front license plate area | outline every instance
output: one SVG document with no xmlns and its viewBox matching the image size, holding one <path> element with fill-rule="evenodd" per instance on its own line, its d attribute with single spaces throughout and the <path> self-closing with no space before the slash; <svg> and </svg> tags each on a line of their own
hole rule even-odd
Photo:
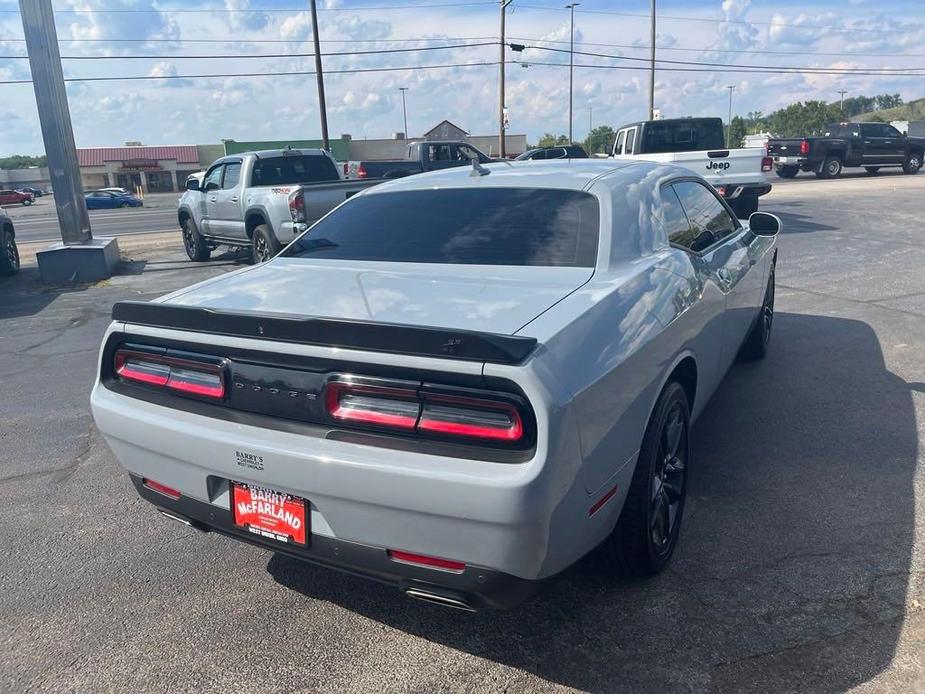
<svg viewBox="0 0 925 694">
<path fill-rule="evenodd" d="M 308 516 L 308 504 L 304 499 L 291 495 L 260 487 L 231 482 L 232 494 L 231 507 L 234 525 L 260 537 L 292 545 L 306 546 L 309 535 L 307 524 Z"/>
</svg>

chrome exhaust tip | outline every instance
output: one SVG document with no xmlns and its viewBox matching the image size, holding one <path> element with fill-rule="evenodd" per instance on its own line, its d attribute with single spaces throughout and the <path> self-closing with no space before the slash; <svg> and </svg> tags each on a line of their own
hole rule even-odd
<svg viewBox="0 0 925 694">
<path fill-rule="evenodd" d="M 408 597 L 443 606 L 475 613 L 476 610 L 462 599 L 428 591 L 418 588 L 409 588 L 404 591 Z"/>
<path fill-rule="evenodd" d="M 201 532 L 207 532 L 207 528 L 192 520 L 162 508 L 157 508 L 158 512 L 170 519 L 176 521 Z"/>
</svg>

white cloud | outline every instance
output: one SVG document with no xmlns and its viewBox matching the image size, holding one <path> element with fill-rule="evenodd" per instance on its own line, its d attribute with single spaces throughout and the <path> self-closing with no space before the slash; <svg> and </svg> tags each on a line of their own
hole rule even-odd
<svg viewBox="0 0 925 694">
<path fill-rule="evenodd" d="M 148 73 L 148 77 L 164 78 L 152 82 L 153 85 L 162 87 L 181 88 L 191 84 L 190 80 L 178 78 L 178 70 L 174 63 L 166 61 L 160 61 L 153 66 Z"/>
<path fill-rule="evenodd" d="M 271 22 L 270 17 L 267 13 L 252 9 L 252 0 L 224 0 L 224 7 L 226 11 L 220 14 L 231 29 L 241 31 L 258 31 L 264 29 Z"/>
</svg>

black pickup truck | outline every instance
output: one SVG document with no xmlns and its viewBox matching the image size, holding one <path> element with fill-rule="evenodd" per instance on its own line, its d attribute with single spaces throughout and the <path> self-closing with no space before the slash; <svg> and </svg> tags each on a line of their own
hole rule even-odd
<svg viewBox="0 0 925 694">
<path fill-rule="evenodd" d="M 790 139 L 770 139 L 768 143 L 768 155 L 773 158 L 777 175 L 783 178 L 792 178 L 802 171 L 812 171 L 820 178 L 834 178 L 840 175 L 844 167 L 863 167 L 871 174 L 875 174 L 881 167 L 894 166 L 901 167 L 906 174 L 916 174 L 922 166 L 925 149 L 925 138 L 907 136 L 890 125 L 882 123 L 860 123 L 844 122 L 825 126 L 821 136 Z"/>
<path fill-rule="evenodd" d="M 15 238 L 15 234 L 13 224 L 9 217 L 0 208 L 0 276 L 7 276 L 15 274 L 19 271 L 20 264 L 20 260 Z"/>
<path fill-rule="evenodd" d="M 425 141 L 408 144 L 406 159 L 400 160 L 380 160 L 350 161 L 344 164 L 344 176 L 351 179 L 396 178 L 439 169 L 471 165 L 472 158 L 477 158 L 480 163 L 487 163 L 493 160 L 470 144 L 456 141 Z"/>
</svg>

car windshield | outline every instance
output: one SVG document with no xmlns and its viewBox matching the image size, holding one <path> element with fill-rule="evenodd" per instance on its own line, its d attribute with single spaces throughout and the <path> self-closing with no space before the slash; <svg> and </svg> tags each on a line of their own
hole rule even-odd
<svg viewBox="0 0 925 694">
<path fill-rule="evenodd" d="M 371 194 L 358 197 L 321 220 L 287 249 L 283 256 L 372 261 L 525 266 L 592 267 L 596 261 L 599 235 L 599 204 L 592 195 L 580 191 L 518 188 L 421 190 Z"/>
<path fill-rule="evenodd" d="M 287 185 L 318 182 L 336 181 L 340 179 L 335 166 L 327 156 L 294 154 L 277 157 L 258 159 L 254 164 L 252 176 L 252 186 Z"/>
</svg>

